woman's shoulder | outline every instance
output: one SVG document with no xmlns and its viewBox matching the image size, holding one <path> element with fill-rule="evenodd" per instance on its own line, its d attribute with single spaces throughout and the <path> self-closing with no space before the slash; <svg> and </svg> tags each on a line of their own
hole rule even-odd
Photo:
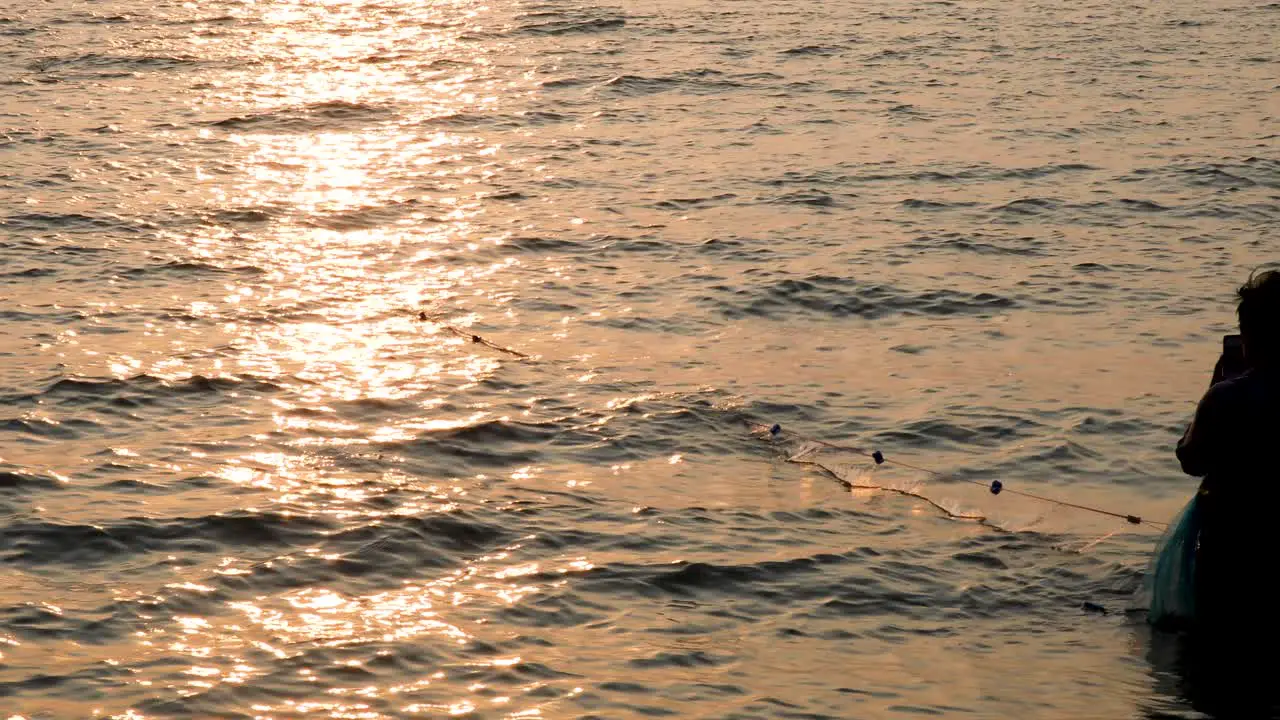
<svg viewBox="0 0 1280 720">
<path fill-rule="evenodd" d="M 1258 400 L 1273 397 L 1280 397 L 1280 379 L 1272 373 L 1262 373 L 1250 370 L 1236 377 L 1223 380 L 1210 387 L 1201 403 L 1215 408 L 1228 409 L 1245 405 L 1255 405 Z"/>
</svg>

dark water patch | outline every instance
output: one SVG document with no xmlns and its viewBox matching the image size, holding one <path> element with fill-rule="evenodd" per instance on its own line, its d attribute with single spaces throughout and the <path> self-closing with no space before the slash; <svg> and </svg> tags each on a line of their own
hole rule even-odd
<svg viewBox="0 0 1280 720">
<path fill-rule="evenodd" d="M 0 18 L 0 37 L 18 37 L 31 35 L 41 31 L 41 29 L 33 25 L 19 24 L 19 21 L 11 18 Z"/>
<path fill-rule="evenodd" d="M 3 618 L 5 628 L 12 630 L 22 638 L 34 640 L 45 638 L 56 638 L 70 633 L 69 622 L 58 609 L 41 603 L 24 602 L 19 605 L 6 607 L 0 610 L 0 618 Z"/>
<path fill-rule="evenodd" d="M 749 288 L 737 288 L 721 285 L 709 288 L 719 294 L 698 298 L 701 302 L 715 307 L 727 317 L 734 318 L 749 316 L 775 318 L 793 315 L 812 315 L 830 317 L 857 317 L 875 319 L 898 315 L 948 316 L 957 315 L 988 316 L 1020 305 L 1015 300 L 988 292 L 967 293 L 948 289 L 910 291 L 879 283 L 862 283 L 850 278 L 821 275 L 811 275 L 801 279 L 783 279 Z"/>
<path fill-rule="evenodd" d="M 122 25 L 134 23 L 141 19 L 137 16 L 123 13 L 106 14 L 84 11 L 73 11 L 49 21 L 53 24 Z"/>
<path fill-rule="evenodd" d="M 1009 215 L 1028 216 L 1041 215 L 1061 207 L 1062 203 L 1056 200 L 1047 198 L 1022 198 L 990 209 L 994 213 Z"/>
<path fill-rule="evenodd" d="M 581 626 L 599 622 L 608 616 L 605 613 L 613 609 L 587 599 L 579 593 L 544 593 L 532 601 L 503 608 L 498 614 L 504 621 L 520 626 L 549 628 Z"/>
<path fill-rule="evenodd" d="M 1098 263 L 1087 262 L 1085 263 L 1079 263 L 1073 266 L 1072 269 L 1077 272 L 1084 273 L 1107 272 L 1111 271 L 1111 268 L 1105 265 Z"/>
<path fill-rule="evenodd" d="M 329 101 L 298 106 L 287 107 L 210 122 L 210 126 L 230 130 L 268 132 L 318 132 L 364 125 L 391 120 L 399 113 L 393 105 L 379 105 L 340 101 Z"/>
<path fill-rule="evenodd" d="M 33 71 L 43 73 L 58 73 L 72 70 L 101 72 L 106 71 L 150 71 L 187 69 L 200 64 L 201 60 L 195 56 L 179 55 L 136 55 L 108 55 L 95 53 L 77 55 L 45 57 L 31 62 L 28 67 Z"/>
<path fill-rule="evenodd" d="M 546 111 L 529 110 L 516 113 L 513 117 L 518 120 L 521 126 L 527 126 L 536 127 L 571 122 L 575 122 L 579 119 L 576 115 Z"/>
<path fill-rule="evenodd" d="M 62 488 L 67 484 L 58 478 L 41 474 L 33 474 L 28 472 L 4 470 L 0 470 L 0 493 L 20 493 L 29 491 L 54 490 Z"/>
<path fill-rule="evenodd" d="M 64 565 L 81 566 L 115 562 L 126 556 L 155 552 L 178 553 L 224 553 L 229 548 L 258 548 L 264 546 L 282 546 L 314 540 L 317 534 L 331 528 L 327 522 L 293 515 L 239 511 L 234 513 L 190 518 L 125 518 L 101 525 L 67 524 L 37 520 L 21 520 L 9 523 L 0 529 L 0 550 L 6 561 L 26 566 Z"/>
<path fill-rule="evenodd" d="M 1109 418 L 1100 416 L 1096 414 L 1088 414 L 1076 420 L 1072 427 L 1073 432 L 1088 435 L 1101 435 L 1105 437 L 1117 436 L 1122 437 L 1144 437 L 1159 433 L 1166 430 L 1164 426 L 1132 416 L 1128 417 Z"/>
<path fill-rule="evenodd" d="M 396 517 L 383 523 L 366 525 L 332 534 L 325 539 L 326 553 L 296 553 L 255 563 L 249 567 L 250 575 L 234 574 L 218 578 L 219 585 L 229 588 L 251 588 L 260 591 L 272 588 L 303 587 L 331 581 L 342 581 L 350 590 L 358 583 L 373 587 L 383 587 L 421 578 L 423 573 L 466 565 L 478 555 L 492 552 L 513 540 L 517 529 L 481 520 L 471 512 L 457 510 L 446 513 L 434 513 L 416 517 Z"/>
<path fill-rule="evenodd" d="M 548 89 L 572 88 L 590 84 L 594 81 L 590 78 L 574 77 L 569 77 L 540 82 L 540 88 Z"/>
<path fill-rule="evenodd" d="M 970 253 L 981 255 L 1005 255 L 1035 257 L 1048 255 L 1047 242 L 1034 236 L 1004 237 L 980 233 L 947 232 L 934 235 L 925 235 L 914 238 L 903 245 L 904 249 L 932 252 L 936 251 Z"/>
<path fill-rule="evenodd" d="M 571 425 L 558 420 L 531 421 L 489 420 L 459 428 L 436 430 L 416 439 L 415 446 L 430 448 L 431 454 L 443 454 L 464 459 L 478 465 L 503 465 L 509 462 L 532 462 L 559 448 L 575 447 L 588 449 L 591 459 L 598 461 L 613 460 L 619 457 L 635 457 L 634 452 L 641 451 L 625 438 L 602 436 L 589 427 L 594 414 L 586 411 Z M 643 450 L 668 450 L 670 443 L 659 443 L 660 447 L 647 447 Z M 660 423 L 664 418 L 653 418 Z"/>
<path fill-rule="evenodd" d="M 755 598 L 783 600 L 788 589 L 804 583 L 804 578 L 823 576 L 831 566 L 842 565 L 850 559 L 846 555 L 824 553 L 815 556 L 738 565 L 725 565 L 700 562 L 684 562 L 660 565 L 636 565 L 616 563 L 572 574 L 573 586 L 589 593 L 653 598 L 675 596 Z M 648 552 L 667 547 L 678 548 L 682 537 L 687 543 L 688 531 L 674 529 L 667 541 L 651 536 L 633 543 L 633 551 L 648 548 Z M 605 545 L 611 548 L 627 548 L 620 538 Z M 696 528 L 704 533 L 706 528 Z"/>
<path fill-rule="evenodd" d="M 178 379 L 167 379 L 145 374 L 141 374 L 126 379 L 112 378 L 71 377 L 58 379 L 38 395 L 40 399 L 73 406 L 98 404 L 107 399 L 131 399 L 143 406 L 156 399 L 189 397 L 193 395 L 221 395 L 233 392 L 248 392 L 269 394 L 280 391 L 282 387 L 270 381 L 246 375 L 236 376 L 214 376 L 195 375 Z"/>
<path fill-rule="evenodd" d="M 139 218 L 126 218 L 109 214 L 89 215 L 78 213 L 18 213 L 0 219 L 0 226 L 6 226 L 16 231 L 35 232 L 96 232 L 109 231 L 131 233 L 137 233 L 158 229 L 157 225 Z"/>
<path fill-rule="evenodd" d="M 734 193 L 721 193 L 714 195 L 702 197 L 676 198 L 659 201 L 651 206 L 656 208 L 681 211 L 701 207 L 715 206 L 737 197 Z"/>
<path fill-rule="evenodd" d="M 446 113 L 425 118 L 418 122 L 419 127 L 432 128 L 441 127 L 463 129 L 486 128 L 515 129 L 530 127 L 542 127 L 572 122 L 576 122 L 579 118 L 572 114 L 541 110 L 527 110 L 514 113 L 502 114 L 484 114 L 461 112 Z"/>
<path fill-rule="evenodd" d="M 1213 164 L 1197 167 L 1187 168 L 1179 170 L 1188 184 L 1197 187 L 1212 187 L 1234 189 L 1251 187 L 1259 185 L 1259 182 L 1246 176 L 1242 173 L 1236 174 L 1224 168 L 1230 167 L 1218 164 Z M 1280 186 L 1280 179 L 1277 179 L 1277 186 Z"/>
<path fill-rule="evenodd" d="M 757 72 L 737 73 L 729 75 L 732 79 L 749 83 L 771 83 L 786 80 L 785 76 L 766 71 Z"/>
<path fill-rule="evenodd" d="M 735 656 L 695 650 L 686 652 L 666 651 L 660 651 L 643 658 L 632 659 L 627 662 L 629 666 L 638 669 L 680 668 L 685 669 L 715 667 L 731 663 L 737 660 Z"/>
<path fill-rule="evenodd" d="M 265 272 L 260 268 L 248 265 L 236 266 L 224 266 L 198 261 L 188 261 L 172 260 L 167 262 L 158 263 L 118 270 L 109 270 L 111 276 L 135 280 L 154 279 L 168 282 L 202 276 L 257 276 Z"/>
<path fill-rule="evenodd" d="M 931 349 L 931 346 L 919 345 L 903 344 L 901 345 L 896 345 L 890 348 L 890 351 L 908 355 L 920 355 Z"/>
<path fill-rule="evenodd" d="M 651 253 L 672 252 L 676 247 L 671 243 L 656 239 L 651 236 L 630 237 L 613 235 L 592 236 L 590 243 L 596 246 L 601 255 L 607 256 L 613 254 Z"/>
<path fill-rule="evenodd" d="M 147 495 L 155 494 L 164 492 L 168 489 L 162 485 L 130 477 L 128 478 L 119 478 L 102 484 L 100 488 L 113 492 L 136 493 Z"/>
<path fill-rule="evenodd" d="M 1172 214 L 1186 218 L 1239 219 L 1262 223 L 1273 222 L 1280 218 L 1280 202 L 1274 203 L 1260 202 L 1228 205 L 1212 202 L 1193 205 L 1184 206 L 1175 210 Z"/>
<path fill-rule="evenodd" d="M 975 202 L 944 202 L 912 198 L 901 201 L 900 206 L 906 209 L 925 211 L 943 211 L 947 210 L 971 207 L 979 204 Z"/>
<path fill-rule="evenodd" d="M 1018 417 L 1007 417 L 1001 418 L 997 416 L 985 422 L 980 421 L 973 424 L 966 424 L 942 419 L 919 420 L 907 423 L 898 428 L 876 434 L 877 445 L 882 448 L 907 447 L 926 449 L 955 445 L 966 448 L 979 447 L 998 447 L 1004 442 L 1013 439 L 1034 437 L 1042 428 L 1041 424 L 1029 419 Z"/>
<path fill-rule="evenodd" d="M 0 272 L 0 279 L 10 279 L 19 280 L 29 278 L 49 277 L 58 274 L 57 268 L 41 267 L 34 267 L 25 269 L 6 272 Z"/>
<path fill-rule="evenodd" d="M 912 104 L 903 103 L 899 104 L 895 104 L 888 108 L 886 112 L 896 117 L 906 117 L 922 119 L 929 119 L 933 116 Z"/>
<path fill-rule="evenodd" d="M 1114 182 L 1123 183 L 1154 182 L 1168 187 L 1215 188 L 1226 190 L 1243 190 L 1258 187 L 1280 190 L 1280 160 L 1257 157 L 1251 157 L 1240 160 L 1202 163 L 1172 163 L 1168 165 L 1135 169 L 1127 174 L 1113 178 Z"/>
<path fill-rule="evenodd" d="M 286 216 L 287 209 L 276 207 L 240 207 L 220 210 L 204 218 L 204 222 L 211 224 L 228 226 L 247 225 L 254 225 L 268 222 Z"/>
<path fill-rule="evenodd" d="M 54 674 L 39 672 L 19 680 L 0 682 L 0 697 L 31 696 L 39 697 L 46 706 L 49 699 L 58 698 L 74 702 L 90 702 L 101 697 L 104 688 L 128 685 L 134 673 L 127 667 L 102 663 L 65 673 Z M 54 717 L 35 713 L 32 718 Z"/>
<path fill-rule="evenodd" d="M 427 210 L 417 199 L 411 199 L 378 205 L 369 205 L 340 212 L 312 217 L 302 221 L 307 226 L 337 231 L 348 231 L 374 229 L 394 223 L 412 214 Z"/>
<path fill-rule="evenodd" d="M 1059 163 L 1028 168 L 993 169 L 988 172 L 991 180 L 1015 180 L 1036 179 L 1058 174 L 1098 170 L 1098 167 L 1081 163 Z M 958 177 L 965 178 L 968 173 L 961 173 Z"/>
<path fill-rule="evenodd" d="M 676 73 L 658 77 L 652 77 L 633 75 L 622 75 L 611 78 L 597 86 L 614 94 L 630 97 L 642 96 L 667 92 L 677 90 L 694 95 L 715 94 L 740 89 L 746 86 L 739 82 L 723 77 L 720 72 L 711 70 L 697 70 Z"/>
<path fill-rule="evenodd" d="M 205 16 L 189 18 L 172 19 L 164 21 L 162 24 L 172 26 L 182 26 L 212 24 L 229 24 L 238 22 L 242 19 L 232 15 L 217 15 L 215 16 Z"/>
<path fill-rule="evenodd" d="M 391 541 L 391 550 L 410 551 L 423 545 L 453 553 L 473 553 L 490 551 L 499 545 L 513 539 L 513 529 L 493 523 L 480 521 L 473 514 L 463 511 L 439 513 L 398 521 L 388 527 L 398 532 L 407 533 L 411 539 L 398 547 Z"/>
<path fill-rule="evenodd" d="M 837 206 L 839 202 L 834 195 L 815 189 L 810 189 L 806 191 L 798 191 L 772 197 L 761 198 L 762 201 L 767 203 L 791 206 L 804 206 L 823 209 Z"/>
<path fill-rule="evenodd" d="M 974 565 L 987 570 L 1004 570 L 1008 569 L 1008 565 L 998 555 L 988 552 L 963 552 L 953 554 L 950 559 L 954 562 Z"/>
<path fill-rule="evenodd" d="M 99 464 L 92 469 L 91 473 L 95 475 L 107 475 L 125 473 L 132 474 L 147 469 L 145 465 L 133 465 L 112 461 Z"/>
<path fill-rule="evenodd" d="M 591 9 L 584 9 L 576 11 L 566 10 L 526 13 L 516 17 L 520 23 L 516 29 L 517 34 L 552 36 L 586 33 L 602 33 L 623 28 L 626 24 L 626 19 L 620 16 L 603 14 Z"/>
<path fill-rule="evenodd" d="M 429 448 L 431 454 L 461 459 L 478 467 L 505 467 L 515 464 L 525 464 L 538 461 L 545 451 L 538 447 L 548 445 L 559 431 L 554 423 L 520 423 L 497 420 L 491 420 L 466 427 L 428 433 L 415 441 L 422 447 Z"/>
<path fill-rule="evenodd" d="M 87 433 L 96 433 L 102 430 L 101 424 L 81 418 L 71 418 L 60 420 L 29 417 L 24 419 L 13 418 L 0 422 L 0 433 L 8 432 L 18 434 L 28 439 L 53 440 L 73 440 L 81 438 Z"/>
<path fill-rule="evenodd" d="M 1090 460 L 1100 460 L 1104 458 L 1102 454 L 1080 443 L 1067 440 L 1054 443 L 1033 452 L 1025 453 L 1021 456 L 1019 462 L 1032 463 L 1041 463 L 1046 466 L 1051 467 L 1063 473 L 1076 474 L 1080 472 L 1079 463 Z"/>
<path fill-rule="evenodd" d="M 539 298 L 523 298 L 515 301 L 516 305 L 524 310 L 536 312 L 565 314 L 581 312 L 582 308 L 576 305 Z"/>
<path fill-rule="evenodd" d="M 520 236 L 507 239 L 502 242 L 502 247 L 522 252 L 540 253 L 554 251 L 564 252 L 581 249 L 585 247 L 582 243 L 565 239 L 534 236 Z"/>
<path fill-rule="evenodd" d="M 78 244 L 56 244 L 52 241 L 41 239 L 20 238 L 12 241 L 0 241 L 0 250 L 14 250 L 50 256 L 95 256 L 108 250 L 104 247 Z"/>
<path fill-rule="evenodd" d="M 1137 199 L 1126 199 L 1122 198 L 1117 202 L 1126 210 L 1136 212 L 1163 212 L 1171 209 L 1151 200 Z"/>
<path fill-rule="evenodd" d="M 803 45 L 783 50 L 780 54 L 791 57 L 804 56 L 816 56 L 823 57 L 837 55 L 846 49 L 838 46 L 812 45 Z"/>
<path fill-rule="evenodd" d="M 43 312 L 31 312 L 23 310 L 0 310 L 0 320 L 16 323 L 34 323 L 63 326 L 84 321 L 87 317 L 82 311 L 70 310 L 55 306 L 41 306 L 47 309 Z M 44 338 L 50 338 L 54 337 L 53 333 L 45 333 Z M 27 308 L 34 311 L 39 308 Z"/>
<path fill-rule="evenodd" d="M 893 162 L 864 164 L 842 163 L 834 168 L 825 170 L 787 171 L 779 177 L 760 180 L 765 185 L 833 185 L 848 187 L 860 184 L 891 182 L 913 184 L 951 183 L 970 181 L 1001 181 L 1038 179 L 1060 174 L 1093 171 L 1098 167 L 1081 163 L 1054 163 L 1045 165 L 1019 168 L 1010 168 L 981 164 L 942 169 L 933 168 L 925 169 L 914 168 L 892 169 Z"/>
<path fill-rule="evenodd" d="M 655 689 L 639 683 L 620 681 L 607 681 L 598 684 L 597 688 L 604 691 L 628 694 L 650 694 L 654 693 Z"/>
<path fill-rule="evenodd" d="M 767 240 L 738 237 L 726 237 L 724 238 L 710 238 L 698 244 L 695 249 L 701 254 L 710 255 L 730 261 L 740 260 L 755 263 L 765 263 L 776 260 L 788 254 L 780 245 Z"/>
<path fill-rule="evenodd" d="M 1096 311 L 1106 306 L 1105 296 L 1094 288 L 1082 287 L 1081 283 L 1071 281 L 1055 275 L 1035 274 L 1029 279 L 1019 281 L 1014 285 L 1023 290 L 1023 297 L 1030 298 L 1029 303 L 1038 306 L 1053 308 L 1058 311 L 1075 312 Z"/>
<path fill-rule="evenodd" d="M 130 629 L 127 618 L 109 608 L 87 614 L 72 614 L 41 603 L 23 602 L 16 605 L 0 608 L 0 624 L 20 638 L 34 642 L 64 640 L 91 645 L 102 644 L 125 635 Z M 5 694 L 0 689 L 0 697 Z"/>
<path fill-rule="evenodd" d="M 517 190 L 502 190 L 484 196 L 484 200 L 511 201 L 518 201 L 528 199 L 529 196 Z"/>
<path fill-rule="evenodd" d="M 774 561 L 742 566 L 723 566 L 704 563 L 689 563 L 675 570 L 658 573 L 648 579 L 649 584 L 669 593 L 680 594 L 695 594 L 701 591 L 742 593 L 742 590 L 733 590 L 734 586 L 780 581 L 798 573 L 802 574 L 815 573 L 822 563 L 812 558 L 800 558 L 789 561 Z M 839 562 L 839 556 L 827 556 Z"/>
<path fill-rule="evenodd" d="M 698 337 L 719 327 L 718 323 L 690 318 L 682 318 L 677 321 L 655 318 L 648 318 L 636 316 L 595 318 L 583 321 L 585 325 L 610 328 L 627 331 L 652 333 L 656 335 Z M 628 297 L 655 297 L 658 293 L 634 293 Z"/>
</svg>

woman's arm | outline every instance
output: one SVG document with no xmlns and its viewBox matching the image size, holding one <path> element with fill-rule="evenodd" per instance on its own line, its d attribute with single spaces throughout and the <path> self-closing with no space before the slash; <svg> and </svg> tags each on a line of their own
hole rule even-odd
<svg viewBox="0 0 1280 720">
<path fill-rule="evenodd" d="M 1192 421 L 1177 444 L 1176 455 L 1180 462 L 1182 470 L 1189 475 L 1198 476 L 1207 475 L 1219 454 L 1220 418 L 1217 408 L 1221 403 L 1223 385 L 1215 385 L 1202 397 Z"/>
</svg>

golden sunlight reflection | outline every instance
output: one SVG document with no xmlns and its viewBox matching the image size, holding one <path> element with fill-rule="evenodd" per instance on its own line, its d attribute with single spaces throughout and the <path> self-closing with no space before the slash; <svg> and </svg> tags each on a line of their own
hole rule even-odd
<svg viewBox="0 0 1280 720">
<path fill-rule="evenodd" d="M 199 139 L 235 155 L 236 171 L 224 172 L 212 161 L 194 170 L 209 218 L 207 233 L 174 239 L 192 256 L 229 271 L 206 297 L 173 299 L 192 322 L 215 328 L 209 351 L 155 358 L 129 351 L 108 357 L 112 373 L 123 379 L 146 373 L 171 384 L 202 376 L 241 382 L 234 391 L 269 396 L 246 435 L 260 443 L 224 453 L 213 443 L 192 442 L 189 450 L 220 483 L 287 518 L 318 518 L 342 528 L 382 529 L 382 522 L 456 511 L 473 486 L 464 481 L 390 470 L 372 476 L 343 462 L 406 447 L 431 434 L 446 434 L 507 417 L 482 401 L 457 402 L 460 395 L 495 377 L 511 360 L 452 331 L 485 323 L 488 313 L 514 314 L 522 262 L 503 244 L 520 233 L 484 218 L 506 163 L 499 134 L 477 131 L 464 119 L 501 115 L 498 106 L 538 85 L 533 74 L 493 81 L 489 57 L 461 39 L 461 27 L 491 10 L 473 0 L 448 0 L 425 7 L 412 0 L 386 0 L 377 11 L 411 10 L 415 23 L 371 24 L 357 6 L 342 0 L 278 1 L 265 8 L 253 51 L 280 56 L 208 91 L 200 108 L 226 107 L 225 120 L 199 129 Z M 318 689 L 314 698 L 256 699 L 254 713 L 295 717 L 384 718 L 373 702 L 396 698 L 396 713 L 441 717 L 494 712 L 506 717 L 541 717 L 539 707 L 518 707 L 520 694 L 484 679 L 453 687 L 444 681 L 467 667 L 447 667 L 415 677 L 380 674 L 375 649 L 394 642 L 460 649 L 494 642 L 493 613 L 505 612 L 595 566 L 584 556 L 527 560 L 520 551 L 531 538 L 426 564 L 421 576 L 381 575 L 377 564 L 356 580 L 323 580 L 301 587 L 290 573 L 361 566 L 365 550 L 394 537 L 389 534 L 355 549 L 316 539 L 265 560 L 224 556 L 203 575 L 183 576 L 163 584 L 164 597 L 134 599 L 158 603 L 189 597 L 220 604 L 225 612 L 157 620 L 138 635 L 138 646 L 179 654 L 183 666 L 165 681 L 179 696 L 192 697 L 279 671 L 280 663 L 320 658 L 318 665 L 289 672 Z M 511 670 L 534 659 L 507 652 L 478 661 L 476 668 Z M 405 64 L 388 48 L 407 46 L 452 62 Z M 530 465 L 509 471 L 512 481 L 533 482 L 541 470 Z M 224 598 L 226 586 L 255 588 Z M 560 264 L 557 275 L 568 280 L 574 268 Z"/>
<path fill-rule="evenodd" d="M 238 109 L 226 132 L 204 129 L 240 150 L 242 171 L 231 177 L 210 175 L 205 187 L 212 208 L 234 208 L 270 220 L 250 234 L 227 234 L 216 228 L 191 242 L 197 255 L 230 264 L 247 262 L 264 272 L 258 279 L 228 285 L 220 303 L 191 301 L 192 315 L 219 320 L 235 340 L 237 371 L 287 380 L 299 398 L 295 405 L 335 413 L 334 404 L 412 398 L 441 383 L 474 385 L 493 375 L 501 363 L 489 354 L 472 352 L 461 339 L 411 319 L 417 309 L 437 310 L 452 301 L 479 294 L 499 308 L 512 299 L 510 272 L 518 263 L 514 258 L 457 266 L 442 255 L 498 245 L 503 237 L 479 237 L 475 220 L 483 211 L 481 182 L 500 172 L 499 144 L 479 134 L 442 129 L 428 121 L 457 114 L 484 114 L 534 85 L 530 79 L 490 80 L 484 72 L 488 59 L 458 37 L 457 23 L 475 19 L 490 9 L 469 0 L 435 3 L 428 9 L 406 0 L 393 0 L 378 9 L 392 13 L 399 4 L 423 22 L 390 26 L 366 21 L 357 7 L 344 3 L 279 2 L 264 11 L 268 30 L 255 40 L 259 48 L 276 48 L 293 61 L 267 65 L 233 85 L 239 92 L 215 90 L 204 102 Z M 365 438 L 351 437 L 357 425 L 342 417 L 320 417 L 282 411 L 275 420 L 282 428 L 328 436 L 313 443 L 404 442 L 416 428 L 384 426 Z M 407 42 L 416 51 L 460 60 L 429 69 L 394 62 L 357 62 Z M 113 364 L 118 374 L 138 371 L 136 360 L 120 355 Z M 344 27 L 347 32 L 313 32 L 312 27 Z M 308 120 L 317 111 L 324 123 Z"/>
<path fill-rule="evenodd" d="M 563 586 L 565 574 L 590 571 L 595 565 L 583 555 L 551 561 L 511 561 L 534 535 L 481 555 L 458 568 L 429 581 L 405 581 L 398 587 L 360 594 L 329 587 L 307 587 L 225 603 L 234 614 L 229 618 L 176 616 L 167 627 L 158 626 L 145 633 L 142 646 L 159 644 L 190 659 L 170 688 L 185 695 L 211 691 L 221 684 L 242 684 L 268 671 L 245 653 L 252 651 L 279 660 L 298 657 L 318 649 L 339 650 L 378 647 L 386 643 L 411 642 L 429 647 L 432 642 L 463 646 L 492 642 L 489 620 L 494 610 L 511 607 L 536 594 Z M 370 662 L 375 656 L 364 654 L 357 658 L 333 655 L 329 668 L 360 671 L 351 677 L 371 676 L 367 683 L 325 685 L 330 674 L 321 667 L 300 669 L 300 673 L 333 700 L 288 700 L 276 705 L 258 704 L 257 712 L 300 713 L 320 717 L 387 717 L 364 702 L 403 696 L 399 710 L 404 713 L 469 715 L 490 707 L 508 717 L 540 717 L 542 707 L 514 707 L 511 691 L 486 681 L 473 681 L 466 687 L 471 696 L 425 702 L 423 696 L 444 688 L 440 681 L 471 668 L 508 670 L 529 661 L 525 654 L 507 653 L 477 660 L 455 670 L 442 669 L 414 679 L 382 683 Z M 207 594 L 217 591 L 209 585 L 186 582 L 168 584 L 165 591 Z M 226 575 L 245 575 L 234 558 L 224 558 L 221 564 Z M 303 552 L 314 558 L 339 559 L 310 547 Z M 545 684 L 534 680 L 529 690 Z"/>
</svg>

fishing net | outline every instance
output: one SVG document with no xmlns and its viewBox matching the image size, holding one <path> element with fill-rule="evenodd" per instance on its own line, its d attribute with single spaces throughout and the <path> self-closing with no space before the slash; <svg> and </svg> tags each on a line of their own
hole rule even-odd
<svg viewBox="0 0 1280 720">
<path fill-rule="evenodd" d="M 1175 518 L 1160 540 L 1145 575 L 1143 593 L 1148 609 L 1148 619 L 1151 624 L 1162 626 L 1175 626 L 1188 624 L 1195 617 L 1195 592 L 1196 552 L 1201 526 L 1201 516 L 1197 494 L 1192 497 Z"/>
<path fill-rule="evenodd" d="M 1083 552 L 1135 525 L 1163 529 L 1164 523 L 1146 521 L 1139 517 L 1041 495 L 1025 488 L 1006 487 L 1000 478 L 978 478 L 973 470 L 943 473 L 896 459 L 887 458 L 879 452 L 846 444 L 835 444 L 803 436 L 781 426 L 747 421 L 749 433 L 769 443 L 788 462 L 812 466 L 851 490 L 880 490 L 911 497 L 956 520 L 976 522 L 1009 532 L 1033 531 L 1058 535 L 1064 549 Z"/>
</svg>

